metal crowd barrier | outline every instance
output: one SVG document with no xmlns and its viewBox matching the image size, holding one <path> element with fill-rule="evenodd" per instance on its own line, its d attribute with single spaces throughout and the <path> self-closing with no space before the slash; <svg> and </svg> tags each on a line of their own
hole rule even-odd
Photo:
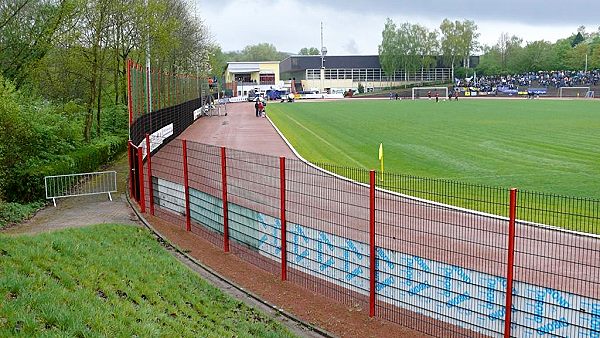
<svg viewBox="0 0 600 338">
<path fill-rule="evenodd" d="M 75 174 L 50 176 L 45 176 L 45 183 L 46 199 L 52 199 L 56 208 L 56 199 L 60 198 L 101 194 L 107 193 L 111 202 L 112 200 L 111 192 L 117 192 L 116 171 L 107 171 L 105 172 L 99 172 Z"/>
</svg>

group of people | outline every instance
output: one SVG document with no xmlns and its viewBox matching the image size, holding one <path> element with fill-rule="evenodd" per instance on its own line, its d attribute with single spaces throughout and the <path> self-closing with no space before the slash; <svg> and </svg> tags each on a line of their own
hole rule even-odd
<svg viewBox="0 0 600 338">
<path fill-rule="evenodd" d="M 475 86 L 484 92 L 494 92 L 499 87 L 511 89 L 517 89 L 520 87 L 553 87 L 557 88 L 564 87 L 591 86 L 597 86 L 600 82 L 600 70 L 597 69 L 585 72 L 583 71 L 548 71 L 530 72 L 512 75 L 472 77 L 456 81 L 456 87 L 468 87 Z"/>
</svg>

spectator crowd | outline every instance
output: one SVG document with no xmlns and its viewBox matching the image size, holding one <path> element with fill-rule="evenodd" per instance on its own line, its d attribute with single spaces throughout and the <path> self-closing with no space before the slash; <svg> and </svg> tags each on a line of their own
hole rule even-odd
<svg viewBox="0 0 600 338">
<path fill-rule="evenodd" d="M 564 87 L 574 87 L 597 86 L 600 82 L 600 70 L 596 69 L 591 71 L 551 71 L 529 72 L 523 74 L 499 76 L 491 76 L 473 77 L 455 81 L 456 87 L 478 87 L 480 91 L 487 92 L 495 92 L 498 88 L 517 89 L 520 87 L 553 87 L 557 88 Z"/>
</svg>

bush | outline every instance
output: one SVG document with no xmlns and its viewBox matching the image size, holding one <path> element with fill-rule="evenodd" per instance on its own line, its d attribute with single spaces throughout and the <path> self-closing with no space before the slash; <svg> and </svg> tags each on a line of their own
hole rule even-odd
<svg viewBox="0 0 600 338">
<path fill-rule="evenodd" d="M 8 203 L 0 201 L 0 228 L 1 228 L 14 223 L 18 223 L 32 216 L 35 212 L 45 204 L 42 202 L 36 202 L 28 204 Z"/>
<path fill-rule="evenodd" d="M 94 141 L 92 144 L 84 144 L 81 129 L 83 118 L 82 111 L 83 107 L 72 101 L 59 106 L 32 95 L 21 92 L 15 89 L 14 85 L 0 76 L 0 199 L 11 202 L 30 202 L 44 198 L 44 176 L 95 171 L 102 165 L 112 161 L 116 155 L 125 149 L 127 137 L 127 111 L 123 105 L 112 106 L 103 111 L 103 121 L 104 135 L 113 134 Z"/>
<path fill-rule="evenodd" d="M 456 67 L 454 70 L 454 77 L 456 78 L 463 79 L 466 77 L 467 73 L 467 69 L 463 67 Z M 470 70 L 471 72 L 472 74 L 472 70 Z"/>
<path fill-rule="evenodd" d="M 7 200 L 27 202 L 36 201 L 45 198 L 44 176 L 91 172 L 96 171 L 100 166 L 116 159 L 117 155 L 126 149 L 127 141 L 126 137 L 108 136 L 87 146 L 81 148 L 67 155 L 55 156 L 51 161 L 26 163 L 17 166 L 6 184 L 5 195 Z"/>
<path fill-rule="evenodd" d="M 358 87 L 358 93 L 361 94 L 365 92 L 365 88 L 362 83 L 359 82 Z"/>
</svg>

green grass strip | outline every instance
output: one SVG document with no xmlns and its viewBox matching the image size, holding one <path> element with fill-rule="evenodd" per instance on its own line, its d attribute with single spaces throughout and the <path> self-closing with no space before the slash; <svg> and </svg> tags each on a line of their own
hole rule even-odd
<svg viewBox="0 0 600 338">
<path fill-rule="evenodd" d="M 12 336 L 119 337 L 152 337 L 159 336 L 182 337 L 287 337 L 293 336 L 283 326 L 266 315 L 226 295 L 200 278 L 165 251 L 147 230 L 124 225 L 98 225 L 79 229 L 74 229 L 31 236 L 0 236 L 0 337 Z"/>
</svg>

